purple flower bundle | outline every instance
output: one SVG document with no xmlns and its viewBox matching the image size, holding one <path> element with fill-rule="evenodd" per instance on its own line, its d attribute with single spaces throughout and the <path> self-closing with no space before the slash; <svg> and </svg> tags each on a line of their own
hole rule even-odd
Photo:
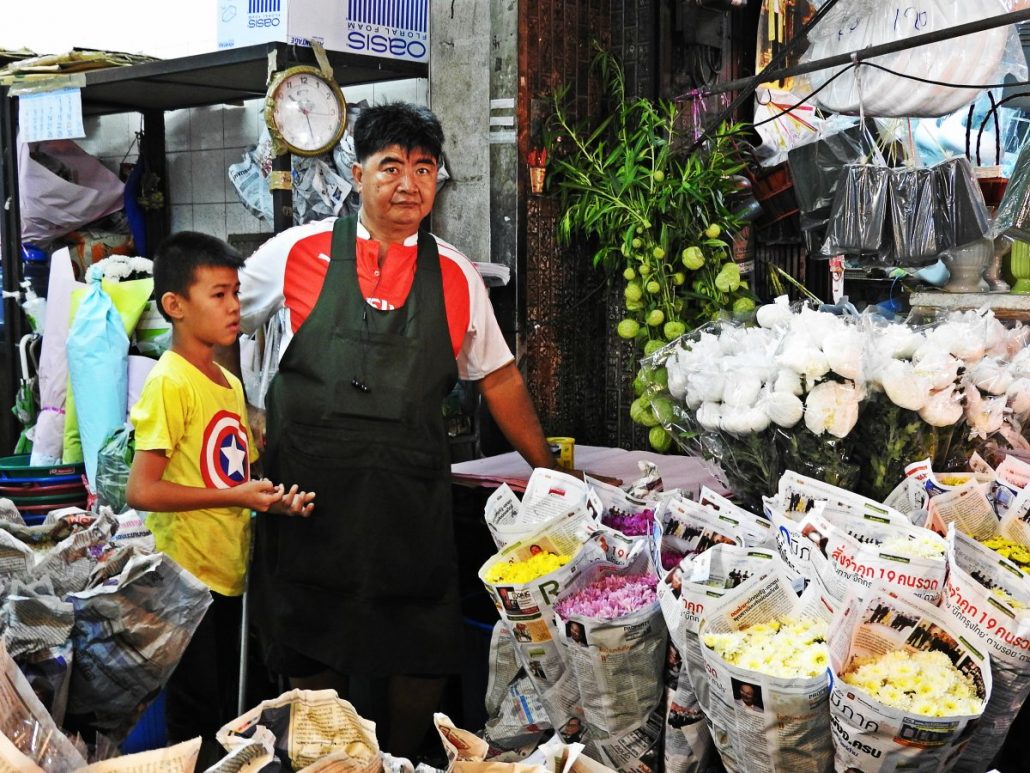
<svg viewBox="0 0 1030 773">
<path fill-rule="evenodd" d="M 654 510 L 646 509 L 641 512 L 629 514 L 616 510 L 606 513 L 602 518 L 603 524 L 618 531 L 627 536 L 642 536 L 648 534 L 654 519 Z"/>
<path fill-rule="evenodd" d="M 598 620 L 612 620 L 629 614 L 655 602 L 656 596 L 657 577 L 651 573 L 644 575 L 607 575 L 599 578 L 582 589 L 560 601 L 555 607 L 557 614 L 564 620 L 573 615 Z"/>
</svg>

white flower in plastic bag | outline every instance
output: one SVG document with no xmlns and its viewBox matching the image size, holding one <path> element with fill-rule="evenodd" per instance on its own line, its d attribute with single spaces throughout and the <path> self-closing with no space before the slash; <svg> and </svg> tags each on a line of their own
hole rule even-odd
<svg viewBox="0 0 1030 773">
<path fill-rule="evenodd" d="M 742 435 L 758 433 L 763 431 L 769 426 L 770 420 L 766 412 L 762 409 L 757 407 L 751 408 L 734 408 L 724 405 L 720 424 L 720 428 L 725 431 L 737 435 Z"/>
<path fill-rule="evenodd" d="M 1030 378 L 1030 348 L 1025 348 L 1016 353 L 1012 358 L 1009 364 L 1010 370 L 1016 378 L 1025 377 Z"/>
<path fill-rule="evenodd" d="M 1023 377 L 1012 380 L 1006 391 L 1006 395 L 1009 407 L 1017 415 L 1024 418 L 1030 415 L 1030 378 Z"/>
<path fill-rule="evenodd" d="M 885 365 L 880 374 L 880 381 L 885 392 L 890 400 L 897 406 L 910 410 L 917 411 L 921 409 L 929 398 L 932 387 L 932 380 L 927 376 L 918 374 L 912 364 L 897 360 L 893 360 Z"/>
<path fill-rule="evenodd" d="M 774 391 L 779 392 L 787 392 L 800 397 L 804 392 L 800 374 L 792 369 L 788 368 L 780 369 L 772 382 Z"/>
<path fill-rule="evenodd" d="M 688 387 L 688 379 L 689 373 L 681 364 L 678 356 L 669 358 L 666 365 L 668 377 L 668 389 L 673 398 L 679 401 L 683 401 L 687 395 Z"/>
<path fill-rule="evenodd" d="M 696 399 L 702 402 L 718 402 L 722 400 L 725 382 L 725 378 L 723 374 L 717 371 L 709 369 L 693 372 L 688 375 L 688 393 Z"/>
<path fill-rule="evenodd" d="M 964 391 L 966 406 L 966 419 L 973 434 L 981 438 L 985 438 L 1001 429 L 1004 423 L 1006 407 L 1006 398 L 1002 397 L 984 398 L 975 386 L 967 385 Z"/>
<path fill-rule="evenodd" d="M 962 363 L 946 351 L 940 350 L 935 350 L 926 354 L 916 365 L 914 370 L 918 375 L 929 379 L 933 389 L 938 390 L 943 389 L 950 385 L 954 384 L 958 376 L 958 371 Z"/>
<path fill-rule="evenodd" d="M 722 416 L 721 404 L 717 402 L 703 402 L 698 409 L 696 414 L 696 418 L 699 424 L 706 430 L 719 430 Z"/>
<path fill-rule="evenodd" d="M 936 427 L 952 426 L 961 420 L 964 411 L 961 401 L 961 396 L 955 389 L 954 384 L 931 394 L 929 398 L 919 411 L 919 415 L 926 423 Z"/>
<path fill-rule="evenodd" d="M 877 351 L 881 352 L 888 357 L 898 359 L 911 359 L 925 340 L 923 335 L 903 324 L 890 324 L 881 329 L 874 329 L 873 334 Z"/>
<path fill-rule="evenodd" d="M 931 332 L 925 345 L 931 345 L 944 348 L 970 367 L 985 356 L 985 342 L 982 327 L 971 325 L 967 322 L 947 322 Z M 918 359 L 919 351 L 913 358 Z"/>
<path fill-rule="evenodd" d="M 804 413 L 804 405 L 797 395 L 789 392 L 779 391 L 774 391 L 767 394 L 762 398 L 761 405 L 771 421 L 780 427 L 787 428 L 795 426 L 801 419 Z"/>
<path fill-rule="evenodd" d="M 818 384 L 806 397 L 804 419 L 809 430 L 818 435 L 828 433 L 839 438 L 845 438 L 857 422 L 861 395 L 853 383 L 829 381 Z"/>
<path fill-rule="evenodd" d="M 984 322 L 986 329 L 986 345 L 987 353 L 992 356 L 1005 358 L 1009 355 L 1008 346 L 1009 339 L 1007 329 L 992 313 Z"/>
<path fill-rule="evenodd" d="M 789 368 L 805 376 L 811 382 L 821 378 L 829 372 L 830 366 L 824 353 L 813 341 L 805 336 L 797 335 L 792 335 L 786 341 L 783 351 L 777 356 L 776 361 L 780 366 Z"/>
<path fill-rule="evenodd" d="M 793 320 L 791 324 L 791 332 L 800 333 L 808 337 L 817 347 L 821 347 L 827 336 L 841 330 L 845 323 L 838 317 L 832 314 L 805 307 Z"/>
<path fill-rule="evenodd" d="M 756 315 L 756 320 L 761 327 L 767 329 L 773 329 L 785 327 L 790 324 L 793 317 L 793 314 L 787 305 L 778 303 L 772 303 L 760 306 L 757 310 Z"/>
<path fill-rule="evenodd" d="M 1004 364 L 992 357 L 985 357 L 970 369 L 969 376 L 971 382 L 981 391 L 994 395 L 1005 394 L 1012 381 L 1012 375 Z"/>
<path fill-rule="evenodd" d="M 831 370 L 842 377 L 855 380 L 860 378 L 862 374 L 862 358 L 864 346 L 863 336 L 856 330 L 851 327 L 827 335 L 822 344 L 822 349 Z"/>
<path fill-rule="evenodd" d="M 742 407 L 751 407 L 757 402 L 762 386 L 762 382 L 757 376 L 736 372 L 727 372 L 723 390 L 722 399 L 724 404 L 735 408 Z"/>
</svg>

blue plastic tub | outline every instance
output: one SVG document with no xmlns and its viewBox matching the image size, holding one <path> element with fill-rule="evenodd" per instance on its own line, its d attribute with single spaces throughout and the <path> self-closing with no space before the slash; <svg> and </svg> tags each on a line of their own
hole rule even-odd
<svg viewBox="0 0 1030 773">
<path fill-rule="evenodd" d="M 142 715 L 121 746 L 122 754 L 129 754 L 167 747 L 167 741 L 165 715 L 165 692 L 162 690 Z"/>
</svg>

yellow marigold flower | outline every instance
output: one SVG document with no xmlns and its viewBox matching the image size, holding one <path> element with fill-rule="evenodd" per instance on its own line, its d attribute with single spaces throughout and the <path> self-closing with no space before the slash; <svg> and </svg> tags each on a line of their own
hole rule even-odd
<svg viewBox="0 0 1030 773">
<path fill-rule="evenodd" d="M 491 567 L 486 576 L 486 581 L 491 584 L 524 584 L 550 573 L 571 561 L 571 556 L 544 552 L 539 553 L 524 561 L 512 562 L 500 562 Z"/>
</svg>

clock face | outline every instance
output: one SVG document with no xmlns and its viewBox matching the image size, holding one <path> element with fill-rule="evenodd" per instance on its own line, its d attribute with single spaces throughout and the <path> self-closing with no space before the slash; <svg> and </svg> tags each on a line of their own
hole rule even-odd
<svg viewBox="0 0 1030 773">
<path fill-rule="evenodd" d="M 271 116 L 274 126 L 288 145 L 296 152 L 314 154 L 326 151 L 336 143 L 342 133 L 345 112 L 342 97 L 337 89 L 317 74 L 302 71 L 287 75 L 279 84 L 274 92 Z"/>
</svg>

